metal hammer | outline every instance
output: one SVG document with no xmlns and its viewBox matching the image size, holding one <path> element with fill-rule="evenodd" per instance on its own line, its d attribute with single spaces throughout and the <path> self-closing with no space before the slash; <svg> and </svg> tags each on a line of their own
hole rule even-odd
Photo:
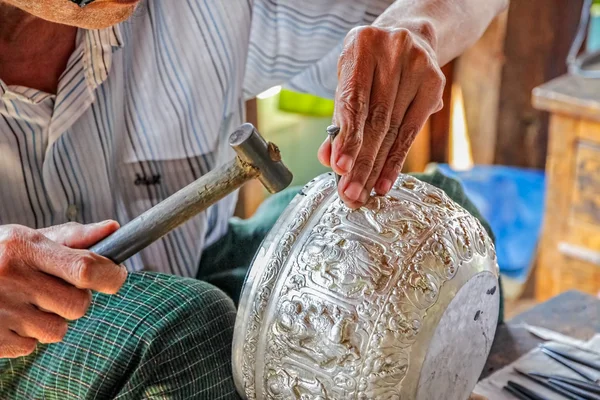
<svg viewBox="0 0 600 400">
<path fill-rule="evenodd" d="M 252 124 L 247 123 L 240 126 L 229 138 L 229 143 L 237 153 L 237 157 L 228 163 L 208 173 L 169 197 L 131 221 L 89 249 L 93 252 L 108 258 L 118 265 L 232 192 L 253 178 L 258 178 L 270 193 L 276 193 L 286 188 L 292 181 L 293 175 L 282 162 L 278 147 L 272 143 L 266 142 Z"/>
</svg>

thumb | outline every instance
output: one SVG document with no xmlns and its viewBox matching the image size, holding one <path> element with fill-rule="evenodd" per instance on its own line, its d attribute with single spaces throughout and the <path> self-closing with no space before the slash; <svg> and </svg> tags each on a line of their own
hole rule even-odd
<svg viewBox="0 0 600 400">
<path fill-rule="evenodd" d="M 38 230 L 49 239 L 62 245 L 75 249 L 87 249 L 106 237 L 118 230 L 120 225 L 115 220 L 108 220 L 97 223 L 84 225 L 76 223 L 68 223 Z"/>
</svg>

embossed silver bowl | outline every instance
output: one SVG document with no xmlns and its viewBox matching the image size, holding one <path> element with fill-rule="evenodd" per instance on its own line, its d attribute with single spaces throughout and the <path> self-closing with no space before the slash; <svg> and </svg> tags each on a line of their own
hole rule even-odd
<svg viewBox="0 0 600 400">
<path fill-rule="evenodd" d="M 262 245 L 247 276 L 235 328 L 233 348 L 233 371 L 239 393 L 249 399 L 298 399 L 307 400 L 344 399 L 463 400 L 468 398 L 482 370 L 493 340 L 499 311 L 498 269 L 493 244 L 478 220 L 446 196 L 443 191 L 409 176 L 401 176 L 388 196 L 372 198 L 366 206 L 354 212 L 345 207 L 335 192 L 335 183 L 332 174 L 324 174 L 307 185 L 288 207 Z"/>
</svg>

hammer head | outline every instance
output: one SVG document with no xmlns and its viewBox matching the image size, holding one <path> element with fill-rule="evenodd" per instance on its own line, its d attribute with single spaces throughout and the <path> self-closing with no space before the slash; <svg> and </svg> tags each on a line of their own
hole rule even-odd
<svg viewBox="0 0 600 400">
<path fill-rule="evenodd" d="M 276 145 L 266 141 L 259 133 L 253 125 L 249 123 L 245 123 L 232 133 L 229 139 L 230 144 L 237 153 L 238 156 L 242 161 L 251 165 L 259 170 L 259 174 L 258 178 L 270 193 L 276 193 L 288 187 L 293 178 L 291 171 L 282 163 L 280 152 Z"/>
</svg>

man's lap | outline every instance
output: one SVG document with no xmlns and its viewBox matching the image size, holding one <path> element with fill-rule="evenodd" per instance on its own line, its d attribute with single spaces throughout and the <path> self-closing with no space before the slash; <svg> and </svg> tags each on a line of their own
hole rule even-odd
<svg viewBox="0 0 600 400">
<path fill-rule="evenodd" d="M 119 295 L 111 296 L 96 294 L 88 315 L 72 323 L 66 337 L 61 344 L 40 345 L 33 355 L 12 360 L 0 358 L 0 398 L 46 399 L 171 398 L 237 399 L 231 375 L 231 343 L 236 311 L 231 300 L 220 290 L 204 282 L 161 274 L 135 273 L 130 275 Z"/>
</svg>

